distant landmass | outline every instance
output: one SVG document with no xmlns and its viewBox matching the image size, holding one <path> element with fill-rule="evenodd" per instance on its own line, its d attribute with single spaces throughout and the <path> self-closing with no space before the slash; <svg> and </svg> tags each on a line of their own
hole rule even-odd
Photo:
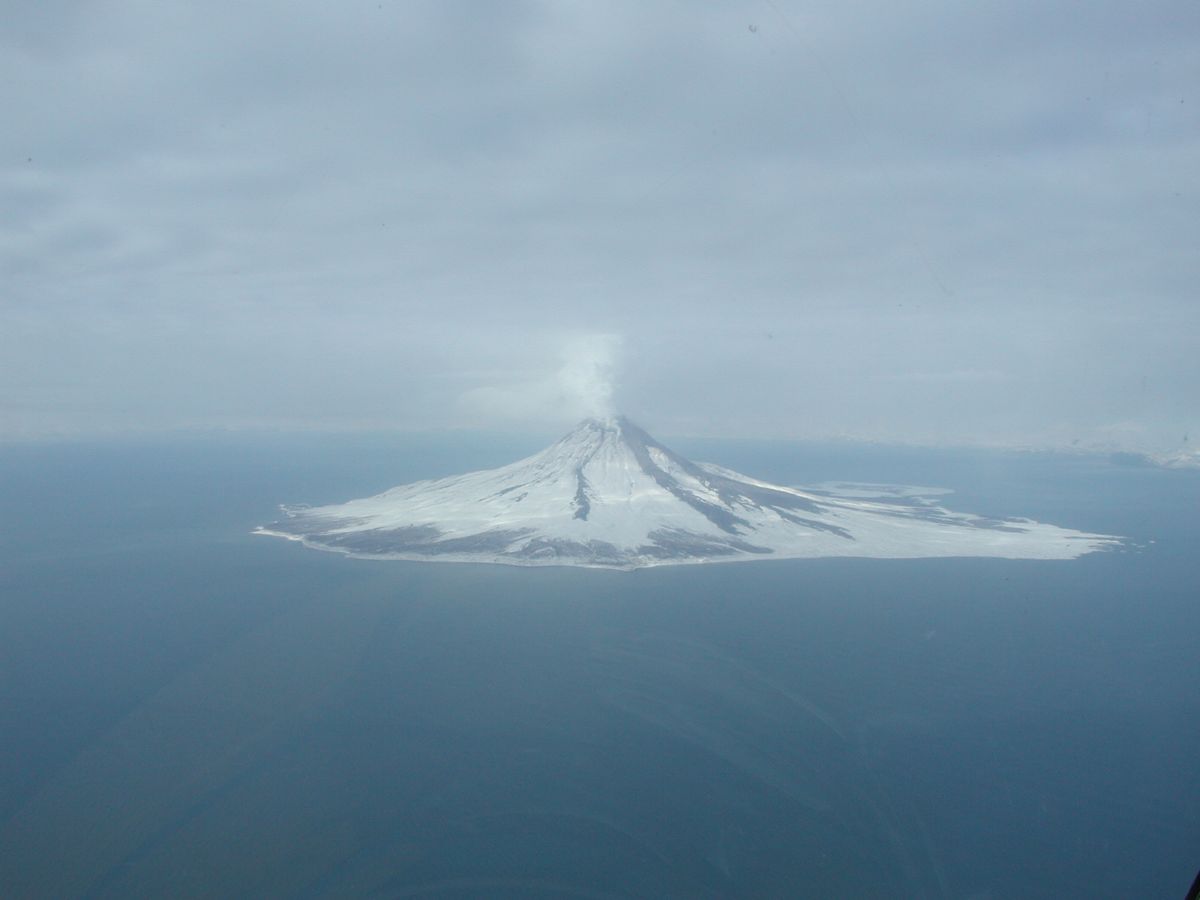
<svg viewBox="0 0 1200 900">
<path fill-rule="evenodd" d="M 929 557 L 982 557 L 1067 559 L 1120 544 L 1121 538 L 1078 531 L 1024 519 L 996 519 L 948 511 L 931 498 L 940 491 L 840 484 L 798 488 L 770 484 L 709 463 L 695 463 L 668 449 L 624 417 L 585 420 L 545 451 L 503 467 L 397 487 L 376 496 L 322 507 L 283 506 L 283 519 L 257 529 L 257 533 L 300 541 L 309 547 L 365 558 L 618 568 L 789 558 L 844 557 L 906 558 Z"/>
</svg>

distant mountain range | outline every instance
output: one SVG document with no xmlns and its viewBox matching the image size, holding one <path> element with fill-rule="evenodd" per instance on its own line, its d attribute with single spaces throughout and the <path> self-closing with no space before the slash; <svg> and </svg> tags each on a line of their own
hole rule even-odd
<svg viewBox="0 0 1200 900">
<path fill-rule="evenodd" d="M 1119 538 L 1076 531 L 1025 519 L 1001 520 L 948 511 L 927 498 L 900 491 L 874 496 L 870 490 L 795 488 L 771 484 L 711 464 L 695 463 L 668 449 L 624 417 L 585 420 L 553 445 L 528 458 L 500 468 L 400 486 L 373 497 L 322 507 L 282 507 L 285 518 L 258 529 L 258 533 L 302 541 L 306 546 L 369 558 L 499 563 L 530 566 L 561 565 L 628 569 L 658 565 L 828 556 L 893 558 L 944 557 L 1072 558 L 1121 543 Z"/>
</svg>

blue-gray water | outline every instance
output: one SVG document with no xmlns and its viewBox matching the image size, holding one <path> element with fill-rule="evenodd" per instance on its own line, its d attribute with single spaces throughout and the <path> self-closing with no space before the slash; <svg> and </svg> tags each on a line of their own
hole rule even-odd
<svg viewBox="0 0 1200 900">
<path fill-rule="evenodd" d="M 955 487 L 949 506 L 977 513 L 1019 515 L 1151 541 L 1143 549 L 1062 562 L 975 560 L 770 562 L 615 572 L 362 562 L 248 534 L 283 502 L 335 502 L 405 481 L 509 461 L 537 442 L 474 445 L 466 439 L 279 437 L 0 448 L 0 896 L 9 897 L 251 896 L 510 897 L 1182 897 L 1200 863 L 1200 476 L 1079 457 L 721 443 L 679 445 L 681 451 L 776 481 L 869 480 Z"/>
</svg>

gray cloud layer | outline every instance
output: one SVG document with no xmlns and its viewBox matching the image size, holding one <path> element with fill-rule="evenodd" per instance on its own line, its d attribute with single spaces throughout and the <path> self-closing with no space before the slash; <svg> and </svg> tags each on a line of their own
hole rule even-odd
<svg viewBox="0 0 1200 900">
<path fill-rule="evenodd" d="M 127 2 L 31 4 L 9 11 L 0 44 L 6 126 L 0 134 L 0 435 L 187 426 L 428 427 L 567 422 L 584 407 L 576 358 L 619 346 L 617 403 L 661 431 L 960 442 L 1099 443 L 1166 450 L 1199 428 L 1197 197 L 1200 15 L 1194 3 L 749 3 L 357 3 L 160 4 Z"/>
</svg>

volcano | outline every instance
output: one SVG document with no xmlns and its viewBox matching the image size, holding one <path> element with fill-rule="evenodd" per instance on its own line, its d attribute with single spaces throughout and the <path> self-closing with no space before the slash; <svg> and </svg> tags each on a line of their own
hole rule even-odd
<svg viewBox="0 0 1200 900">
<path fill-rule="evenodd" d="M 661 565 L 830 556 L 892 558 L 943 557 L 1072 558 L 1121 543 L 1119 538 L 1077 531 L 1023 519 L 996 519 L 949 511 L 918 492 L 823 488 L 795 488 L 767 483 L 712 464 L 695 463 L 675 453 L 623 417 L 584 420 L 562 439 L 535 455 L 503 467 L 396 487 L 376 496 L 323 507 L 281 507 L 284 517 L 256 532 L 300 541 L 306 546 L 365 558 L 492 563 L 531 566 L 558 565 L 628 569 Z"/>
</svg>

